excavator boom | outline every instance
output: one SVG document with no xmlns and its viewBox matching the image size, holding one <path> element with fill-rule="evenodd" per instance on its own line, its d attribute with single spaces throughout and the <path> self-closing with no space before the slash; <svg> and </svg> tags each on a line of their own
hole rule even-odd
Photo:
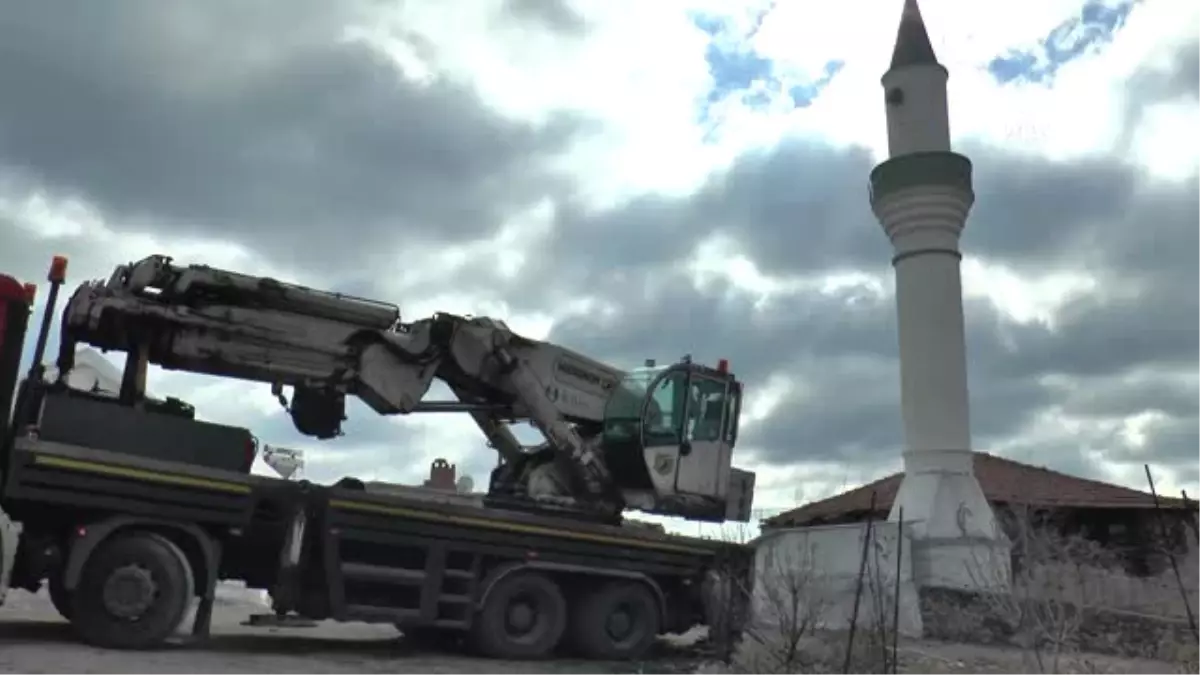
<svg viewBox="0 0 1200 675">
<path fill-rule="evenodd" d="M 534 497 L 589 500 L 619 511 L 635 502 L 638 508 L 684 516 L 724 517 L 733 435 L 727 433 L 718 443 L 718 458 L 701 470 L 714 474 L 715 483 L 703 495 L 640 475 L 628 478 L 630 456 L 643 464 L 654 461 L 646 442 L 647 416 L 664 415 L 663 405 L 682 415 L 688 406 L 686 386 L 662 401 L 651 397 L 645 372 L 627 373 L 560 346 L 519 336 L 497 319 L 441 314 L 404 324 L 397 306 L 205 266 L 178 266 L 162 255 L 118 267 L 107 281 L 82 283 L 64 308 L 59 373 L 70 372 L 77 342 L 128 353 L 135 375 L 122 388 L 122 396 L 139 398 L 148 364 L 195 373 L 269 383 L 301 433 L 325 440 L 341 434 L 347 396 L 357 397 L 380 415 L 454 411 L 469 414 L 508 466 L 507 479 L 520 482 Z M 729 374 L 686 363 L 677 364 L 676 371 L 717 386 L 692 412 L 697 421 L 704 414 L 735 431 L 741 385 Z M 522 446 L 507 425 L 516 421 L 530 422 L 547 441 L 533 452 Z M 615 443 L 613 425 L 620 421 L 638 427 L 638 444 Z M 424 401 L 435 378 L 447 385 L 458 401 Z M 684 438 L 686 421 L 679 421 L 674 447 L 686 455 L 694 444 Z M 616 477 L 610 466 L 614 461 L 622 467 Z"/>
</svg>

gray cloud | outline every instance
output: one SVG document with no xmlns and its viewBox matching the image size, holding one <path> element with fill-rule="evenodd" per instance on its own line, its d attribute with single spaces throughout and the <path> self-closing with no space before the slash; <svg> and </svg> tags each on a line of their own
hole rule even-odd
<svg viewBox="0 0 1200 675">
<path fill-rule="evenodd" d="M 509 16 L 530 22 L 538 26 L 546 27 L 557 33 L 573 37 L 578 37 L 586 34 L 590 27 L 587 22 L 570 4 L 568 0 L 505 0 L 503 4 L 503 12 Z"/>
<path fill-rule="evenodd" d="M 1130 388 L 1125 377 L 1134 372 L 1196 373 L 1200 310 L 1196 288 L 1198 194 L 1194 178 L 1178 182 L 1153 178 L 1117 158 L 1053 162 L 1004 153 L 999 147 L 964 147 L 975 163 L 977 200 L 963 240 L 964 251 L 1026 275 L 1083 270 L 1098 278 L 1100 292 L 1067 301 L 1051 326 L 1018 323 L 983 301 L 966 302 L 973 434 L 977 448 L 1010 447 L 1019 458 L 1052 463 L 1094 477 L 1103 477 L 1098 468 L 1084 466 L 1095 452 L 1116 463 L 1135 457 L 1171 465 L 1189 480 L 1196 480 L 1197 387 Z M 746 298 L 732 300 L 727 287 L 701 292 L 681 283 L 646 292 L 647 281 L 691 250 L 685 243 L 719 231 L 733 236 L 766 271 L 802 274 L 849 268 L 884 271 L 890 251 L 869 210 L 862 182 L 871 165 L 866 157 L 785 142 L 767 152 L 745 156 L 689 199 L 644 198 L 578 226 L 567 219 L 557 238 L 560 254 L 615 262 L 590 266 L 592 283 L 617 300 L 618 316 L 577 318 L 555 327 L 553 338 L 626 363 L 636 363 L 656 345 L 731 359 L 751 391 L 773 373 L 787 374 L 804 385 L 802 392 L 783 401 L 774 415 L 745 436 L 743 443 L 760 451 L 757 459 L 777 464 L 832 459 L 865 466 L 899 452 L 901 445 L 893 300 L 850 290 L 828 295 L 802 292 L 755 313 Z M 1115 433 L 1100 438 L 1084 433 L 1051 452 L 1013 442 L 1044 414 L 1058 407 L 1075 414 L 1113 419 L 1155 409 L 1169 418 L 1146 428 L 1147 449 L 1139 449 Z M 615 261 L 633 259 L 633 272 Z M 1165 87 L 1154 96 L 1170 99 Z"/>
<path fill-rule="evenodd" d="M 660 280 L 654 289 L 645 289 L 637 277 L 605 287 L 618 302 L 618 314 L 610 319 L 598 314 L 574 317 L 555 324 L 551 338 L 561 343 L 615 363 L 635 365 L 650 357 L 668 363 L 690 352 L 696 359 L 711 363 L 720 358 L 730 358 L 737 372 L 750 381 L 763 382 L 771 373 L 795 362 L 833 354 L 847 357 L 870 359 L 893 352 L 894 313 L 891 298 L 881 298 L 862 288 L 850 287 L 828 295 L 812 292 L 781 296 L 756 310 L 749 298 L 727 284 L 715 284 L 705 292 L 695 289 L 689 280 L 678 276 Z"/>
<path fill-rule="evenodd" d="M 1063 409 L 1065 413 L 1077 416 L 1102 418 L 1144 412 L 1159 412 L 1174 418 L 1195 417 L 1200 399 L 1200 385 L 1195 381 L 1184 382 L 1177 377 L 1164 377 L 1162 373 L 1147 372 L 1131 376 L 1091 378 L 1080 378 L 1070 390 L 1059 392 L 1063 399 Z"/>
<path fill-rule="evenodd" d="M 747 431 L 743 444 L 771 464 L 836 459 L 858 471 L 895 458 L 901 446 L 893 298 L 859 287 L 779 296 L 762 307 L 725 283 L 700 290 L 668 271 L 710 234 L 728 235 L 767 273 L 810 276 L 847 268 L 887 273 L 890 249 L 866 202 L 869 156 L 793 140 L 742 157 L 686 199 L 644 195 L 605 213 L 586 212 L 570 199 L 571 188 L 543 164 L 587 128 L 568 118 L 538 129 L 492 115 L 473 93 L 442 83 L 415 87 L 363 46 L 334 43 L 335 28 L 351 15 L 334 4 L 273 5 L 220 2 L 186 6 L 148 1 L 87 5 L 86 21 L 63 22 L 41 3 L 21 4 L 0 21 L 0 166 L 7 176 L 58 195 L 81 195 L 123 226 L 161 227 L 159 234 L 199 233 L 236 238 L 271 259 L 376 273 L 403 266 L 388 250 L 405 239 L 465 240 L 491 231 L 506 217 L 549 195 L 560 209 L 546 249 L 531 251 L 528 271 L 509 284 L 485 269 L 463 274 L 432 290 L 489 288 L 520 309 L 555 309 L 579 295 L 598 293 L 616 304 L 619 314 L 576 317 L 555 325 L 551 339 L 614 363 L 634 366 L 649 356 L 665 362 L 689 352 L 705 362 L 728 357 L 752 394 L 778 372 L 792 377 L 800 388 L 767 420 Z M 1197 480 L 1196 381 L 1155 385 L 1155 373 L 1197 373 L 1197 189 L 1195 181 L 1158 182 L 1116 159 L 1050 162 L 1011 155 L 996 147 L 963 147 L 975 163 L 978 200 L 962 243 L 967 253 L 1027 275 L 1080 268 L 1098 276 L 1103 294 L 1069 301 L 1052 327 L 1016 323 L 982 300 L 966 303 L 973 427 L 978 449 L 1005 447 L 1013 457 L 1098 477 L 1090 452 L 1118 462 L 1149 461 L 1167 464 Z M 347 437 L 328 444 L 322 479 L 410 464 L 422 439 L 363 410 L 352 414 Z M 1019 440 L 1039 416 L 1051 411 L 1100 421 L 1156 409 L 1167 418 L 1150 426 L 1144 452 L 1113 434 L 1086 433 L 1052 441 Z M 1196 99 L 1194 51 L 1180 54 L 1175 71 L 1138 74 L 1128 84 L 1127 127 L 1134 128 L 1149 101 Z M 0 261 L 40 277 L 46 256 L 63 251 L 94 262 L 105 256 L 82 241 L 38 239 L 0 226 Z M 572 18 L 547 5 L 511 1 L 505 13 L 529 26 L 571 34 Z M 495 459 L 480 441 L 478 448 L 453 449 L 478 482 Z M 256 423 L 261 436 L 299 443 L 283 413 Z"/>
<path fill-rule="evenodd" d="M 619 314 L 607 320 L 598 314 L 574 318 L 555 326 L 551 339 L 614 363 L 633 365 L 650 356 L 664 363 L 688 352 L 708 364 L 727 357 L 751 393 L 765 385 L 772 374 L 785 374 L 794 380 L 798 389 L 779 404 L 778 413 L 745 435 L 743 442 L 760 450 L 755 459 L 784 465 L 798 460 L 864 462 L 898 451 L 902 444 L 899 410 L 899 388 L 894 299 L 855 285 L 827 293 L 807 291 L 776 298 L 757 311 L 727 285 L 717 285 L 702 292 L 681 278 L 656 293 L 612 292 L 622 299 Z M 967 302 L 973 428 L 980 448 L 997 443 L 1021 429 L 1040 408 L 1052 403 L 1054 392 L 1025 373 L 1011 370 L 1016 360 L 994 328 L 1005 321 L 989 303 Z M 659 344 L 657 352 L 646 349 Z"/>
<path fill-rule="evenodd" d="M 1193 40 L 1182 45 L 1178 48 L 1167 91 L 1180 91 L 1182 95 L 1195 99 L 1200 99 L 1200 40 Z"/>
<path fill-rule="evenodd" d="M 734 237 L 765 274 L 861 269 L 887 264 L 889 247 L 866 202 L 866 176 L 873 166 L 867 153 L 859 150 L 839 151 L 816 143 L 786 139 L 770 151 L 747 153 L 727 171 L 713 176 L 693 196 L 681 198 L 649 194 L 635 198 L 621 208 L 599 213 L 583 211 L 570 201 L 561 203 L 555 230 L 542 266 L 532 276 L 553 272 L 558 281 L 551 288 L 559 291 L 562 282 L 585 287 L 608 282 L 615 271 L 625 276 L 656 272 L 665 264 L 691 254 L 698 242 L 713 234 Z M 619 270 L 606 262 L 619 263 Z"/>
<path fill-rule="evenodd" d="M 1094 227 L 1114 227 L 1114 216 L 1119 217 L 1130 205 L 1139 177 L 1135 170 L 1107 160 L 1087 159 L 1066 166 L 1030 157 L 1017 157 L 978 147 L 961 150 L 975 159 L 976 202 L 963 235 L 963 250 L 978 253 L 990 259 L 1030 271 L 1077 261 L 1096 244 Z M 1069 199 L 1073 208 L 1063 208 Z"/>
<path fill-rule="evenodd" d="M 0 112 L 0 155 L 6 173 L 61 194 L 82 196 L 114 220 L 149 219 L 174 232 L 232 238 L 277 257 L 306 264 L 345 265 L 367 250 L 383 254 L 407 239 L 459 240 L 490 232 L 507 216 L 553 189 L 557 181 L 542 162 L 564 147 L 578 127 L 565 117 L 540 128 L 508 121 L 489 111 L 473 93 L 441 81 L 424 86 L 408 82 L 378 54 L 358 43 L 337 42 L 339 28 L 352 17 L 347 4 L 206 2 L 203 7 L 138 1 L 86 7 L 66 21 L 53 2 L 14 6 L 0 25 L 0 84 L 6 93 Z"/>
<path fill-rule="evenodd" d="M 1126 101 L 1125 112 L 1128 127 L 1135 127 L 1141 120 L 1147 108 L 1158 103 L 1180 100 L 1200 100 L 1200 40 L 1193 39 L 1180 44 L 1173 52 L 1166 68 L 1143 68 L 1133 73 L 1126 83 Z M 1127 143 L 1131 135 L 1128 128 L 1125 140 Z"/>
</svg>

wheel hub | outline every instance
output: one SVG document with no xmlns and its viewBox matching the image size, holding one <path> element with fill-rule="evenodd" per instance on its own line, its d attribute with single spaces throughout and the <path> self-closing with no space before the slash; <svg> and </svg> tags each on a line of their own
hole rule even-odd
<svg viewBox="0 0 1200 675">
<path fill-rule="evenodd" d="M 519 601 L 511 604 L 507 613 L 507 622 L 511 633 L 516 634 L 524 634 L 530 631 L 534 626 L 536 622 L 536 610 L 527 602 Z"/>
<path fill-rule="evenodd" d="M 621 607 L 612 612 L 608 617 L 606 623 L 606 631 L 613 640 L 620 641 L 627 639 L 634 628 L 634 622 L 632 617 L 625 607 Z"/>
<path fill-rule="evenodd" d="M 127 565 L 113 571 L 106 581 L 103 588 L 103 600 L 106 611 L 114 616 L 125 619 L 136 619 L 145 613 L 154 603 L 158 594 L 158 589 L 150 571 L 136 565 Z"/>
</svg>

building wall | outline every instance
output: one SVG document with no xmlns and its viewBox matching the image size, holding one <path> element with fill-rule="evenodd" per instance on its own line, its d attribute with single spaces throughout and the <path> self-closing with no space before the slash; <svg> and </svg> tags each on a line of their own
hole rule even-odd
<svg viewBox="0 0 1200 675">
<path fill-rule="evenodd" d="M 753 613 L 756 624 L 765 632 L 799 630 L 803 624 L 811 623 L 820 628 L 834 629 L 848 627 L 854 614 L 856 590 L 859 582 L 865 539 L 867 543 L 866 565 L 858 607 L 857 626 L 871 626 L 881 618 L 889 624 L 893 621 L 897 583 L 897 557 L 899 561 L 899 630 L 904 635 L 920 635 L 921 620 L 911 564 L 911 540 L 895 522 L 873 522 L 868 540 L 866 523 L 857 523 L 774 530 L 755 540 L 756 550 Z"/>
</svg>

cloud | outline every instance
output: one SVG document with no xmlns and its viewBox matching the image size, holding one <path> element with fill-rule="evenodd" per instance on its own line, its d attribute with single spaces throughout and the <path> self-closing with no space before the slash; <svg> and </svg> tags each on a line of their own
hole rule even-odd
<svg viewBox="0 0 1200 675">
<path fill-rule="evenodd" d="M 589 27 L 586 19 L 566 3 L 559 0 L 506 0 L 503 7 L 511 16 L 536 23 L 557 32 L 572 36 L 578 36 L 586 33 Z"/>
<path fill-rule="evenodd" d="M 293 265 L 337 268 L 369 256 L 398 264 L 407 241 L 452 242 L 487 234 L 511 213 L 552 190 L 557 180 L 547 163 L 577 130 L 576 123 L 561 117 L 536 125 L 508 120 L 488 110 L 471 90 L 448 82 L 414 83 L 375 49 L 342 34 L 355 18 L 346 3 L 260 4 L 252 8 L 220 0 L 201 9 L 135 0 L 112 8 L 90 8 L 66 21 L 50 5 L 36 4 L 13 10 L 0 27 L 0 79 L 8 93 L 0 114 L 0 142 L 8 179 L 86 201 L 114 224 L 151 223 L 160 231 L 234 241 Z"/>
<path fill-rule="evenodd" d="M 539 3 L 493 0 L 451 17 L 436 3 L 212 2 L 188 7 L 144 1 L 89 6 L 67 20 L 42 2 L 20 7 L 0 28 L 0 226 L 0 264 L 26 278 L 39 278 L 50 253 L 70 253 L 74 278 L 106 275 L 112 265 L 151 252 L 397 301 L 408 319 L 439 310 L 498 316 L 519 329 L 623 366 L 692 354 L 702 361 L 730 358 L 749 396 L 737 462 L 762 469 L 759 505 L 781 506 L 898 469 L 902 441 L 890 248 L 867 204 L 866 176 L 880 157 L 884 124 L 879 82 L 900 8 L 879 13 L 856 0 L 819 22 L 788 3 L 732 8 L 726 3 Z M 929 0 L 921 5 L 949 68 L 955 145 L 974 162 L 977 199 L 962 242 L 973 432 L 977 449 L 1140 487 L 1140 463 L 1151 462 L 1173 487 L 1197 485 L 1198 200 L 1194 122 L 1200 110 L 1196 40 L 1177 27 L 1187 2 L 1138 3 L 1109 15 L 1068 0 L 979 8 Z M 265 439 L 311 451 L 310 476 L 419 480 L 433 456 L 446 456 L 481 482 L 494 459 L 469 421 L 447 417 L 383 420 L 356 406 L 344 438 L 321 445 L 298 437 L 263 388 L 156 373 L 159 386 L 204 404 L 205 415 L 253 427 Z M 988 66 L 1013 54 L 1040 54 L 1048 62 L 999 83 Z M 1062 29 L 1082 16 L 1087 30 Z"/>
<path fill-rule="evenodd" d="M 1051 31 L 1037 49 L 1015 50 L 1004 56 L 995 58 L 988 66 L 989 71 L 1002 83 L 1019 78 L 1037 81 L 1052 77 L 1058 65 L 1075 58 L 1111 40 L 1115 30 L 1123 25 L 1135 3 L 1131 1 L 1110 6 L 1103 2 L 1087 2 L 1080 9 L 1079 14 L 1061 23 Z"/>
</svg>

